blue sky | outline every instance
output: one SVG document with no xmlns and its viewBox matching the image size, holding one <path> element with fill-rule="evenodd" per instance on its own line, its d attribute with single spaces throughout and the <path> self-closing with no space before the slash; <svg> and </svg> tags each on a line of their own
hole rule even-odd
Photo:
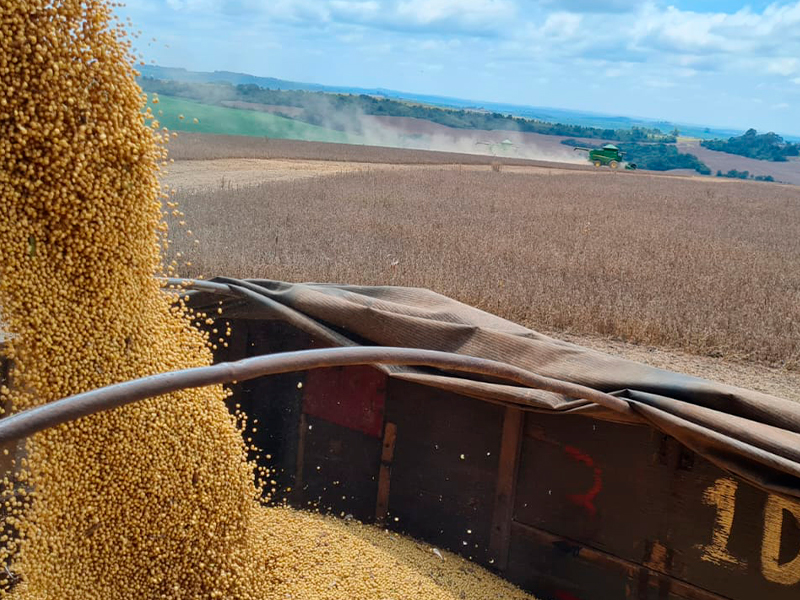
<svg viewBox="0 0 800 600">
<path fill-rule="evenodd" d="M 660 118 L 722 127 L 755 128 L 800 136 L 800 0 L 785 1 L 681 0 L 673 2 L 622 0 L 140 0 L 118 11 L 143 32 L 138 47 L 148 62 L 197 70 L 228 70 L 314 83 L 383 88 L 480 100 L 595 111 L 619 115 Z"/>
</svg>

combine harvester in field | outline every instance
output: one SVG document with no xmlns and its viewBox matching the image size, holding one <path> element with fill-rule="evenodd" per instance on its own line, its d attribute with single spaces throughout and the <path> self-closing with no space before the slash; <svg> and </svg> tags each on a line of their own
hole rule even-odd
<svg viewBox="0 0 800 600">
<path fill-rule="evenodd" d="M 635 163 L 624 162 L 623 158 L 625 154 L 616 146 L 612 144 L 606 144 L 601 148 L 575 147 L 573 151 L 583 151 L 588 153 L 588 160 L 596 167 L 607 166 L 614 170 L 618 169 L 620 165 L 624 165 L 625 170 L 636 170 L 637 166 Z"/>
<path fill-rule="evenodd" d="M 796 599 L 800 591 L 800 406 L 788 401 L 634 363 L 549 338 L 427 290 L 221 279 L 187 282 L 191 306 L 198 312 L 217 312 L 230 326 L 233 336 L 216 352 L 216 365 L 155 376 L 75 396 L 0 421 L 0 439 L 4 442 L 87 414 L 188 387 L 231 383 L 230 407 L 239 406 L 262 427 L 253 440 L 271 458 L 262 465 L 278 469 L 277 487 L 288 490 L 291 504 L 300 508 L 314 505 L 423 540 L 434 551 L 448 549 L 494 571 L 544 600 L 667 599 L 707 600 Z"/>
</svg>

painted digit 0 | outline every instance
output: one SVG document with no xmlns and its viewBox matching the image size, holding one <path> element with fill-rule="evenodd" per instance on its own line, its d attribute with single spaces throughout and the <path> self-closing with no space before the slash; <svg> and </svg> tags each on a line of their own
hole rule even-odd
<svg viewBox="0 0 800 600">
<path fill-rule="evenodd" d="M 792 585 L 800 583 L 800 553 L 791 561 L 779 563 L 781 544 L 781 536 L 784 523 L 784 511 L 790 512 L 800 524 L 800 507 L 797 503 L 769 494 L 764 513 L 764 530 L 761 553 L 762 573 L 766 579 L 775 583 L 786 585 Z"/>
</svg>

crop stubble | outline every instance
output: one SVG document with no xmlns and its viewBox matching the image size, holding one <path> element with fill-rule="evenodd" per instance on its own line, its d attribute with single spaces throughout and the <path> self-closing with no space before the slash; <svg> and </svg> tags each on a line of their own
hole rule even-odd
<svg viewBox="0 0 800 600">
<path fill-rule="evenodd" d="M 170 145 L 170 157 L 177 161 L 243 158 L 248 159 L 279 159 L 345 161 L 364 163 L 399 164 L 464 164 L 489 165 L 498 158 L 490 154 L 432 151 L 353 144 L 312 142 L 297 140 L 210 134 L 182 133 Z M 510 157 L 501 157 L 504 165 L 533 166 L 556 166 L 573 170 L 592 170 L 593 166 L 586 164 L 569 164 Z"/>
</svg>

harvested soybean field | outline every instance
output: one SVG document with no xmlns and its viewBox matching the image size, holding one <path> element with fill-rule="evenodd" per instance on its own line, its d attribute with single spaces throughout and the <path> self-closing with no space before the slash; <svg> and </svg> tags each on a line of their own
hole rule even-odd
<svg viewBox="0 0 800 600">
<path fill-rule="evenodd" d="M 452 151 L 434 151 L 354 144 L 313 142 L 298 140 L 265 138 L 241 136 L 189 133 L 181 133 L 170 144 L 170 157 L 176 161 L 186 160 L 239 159 L 272 159 L 315 160 L 380 164 L 410 164 L 417 165 L 440 164 L 465 164 L 488 165 L 501 160 L 504 165 L 555 167 L 577 170 L 591 171 L 593 167 L 587 163 L 577 160 L 578 154 L 574 163 L 557 162 L 508 157 L 497 157 L 482 151 L 472 143 L 469 147 L 476 152 L 464 153 L 457 144 L 452 147 Z"/>
<path fill-rule="evenodd" d="M 794 186 L 624 172 L 529 161 L 499 161 L 491 157 L 271 140 L 254 149 L 254 140 L 198 135 L 174 141 L 172 173 L 167 178 L 185 215 L 180 217 L 197 238 L 178 236 L 170 249 L 182 276 L 214 276 L 425 287 L 551 335 L 644 362 L 800 400 L 800 243 L 796 228 L 800 218 L 800 189 Z M 252 161 L 245 168 L 235 157 Z"/>
</svg>

